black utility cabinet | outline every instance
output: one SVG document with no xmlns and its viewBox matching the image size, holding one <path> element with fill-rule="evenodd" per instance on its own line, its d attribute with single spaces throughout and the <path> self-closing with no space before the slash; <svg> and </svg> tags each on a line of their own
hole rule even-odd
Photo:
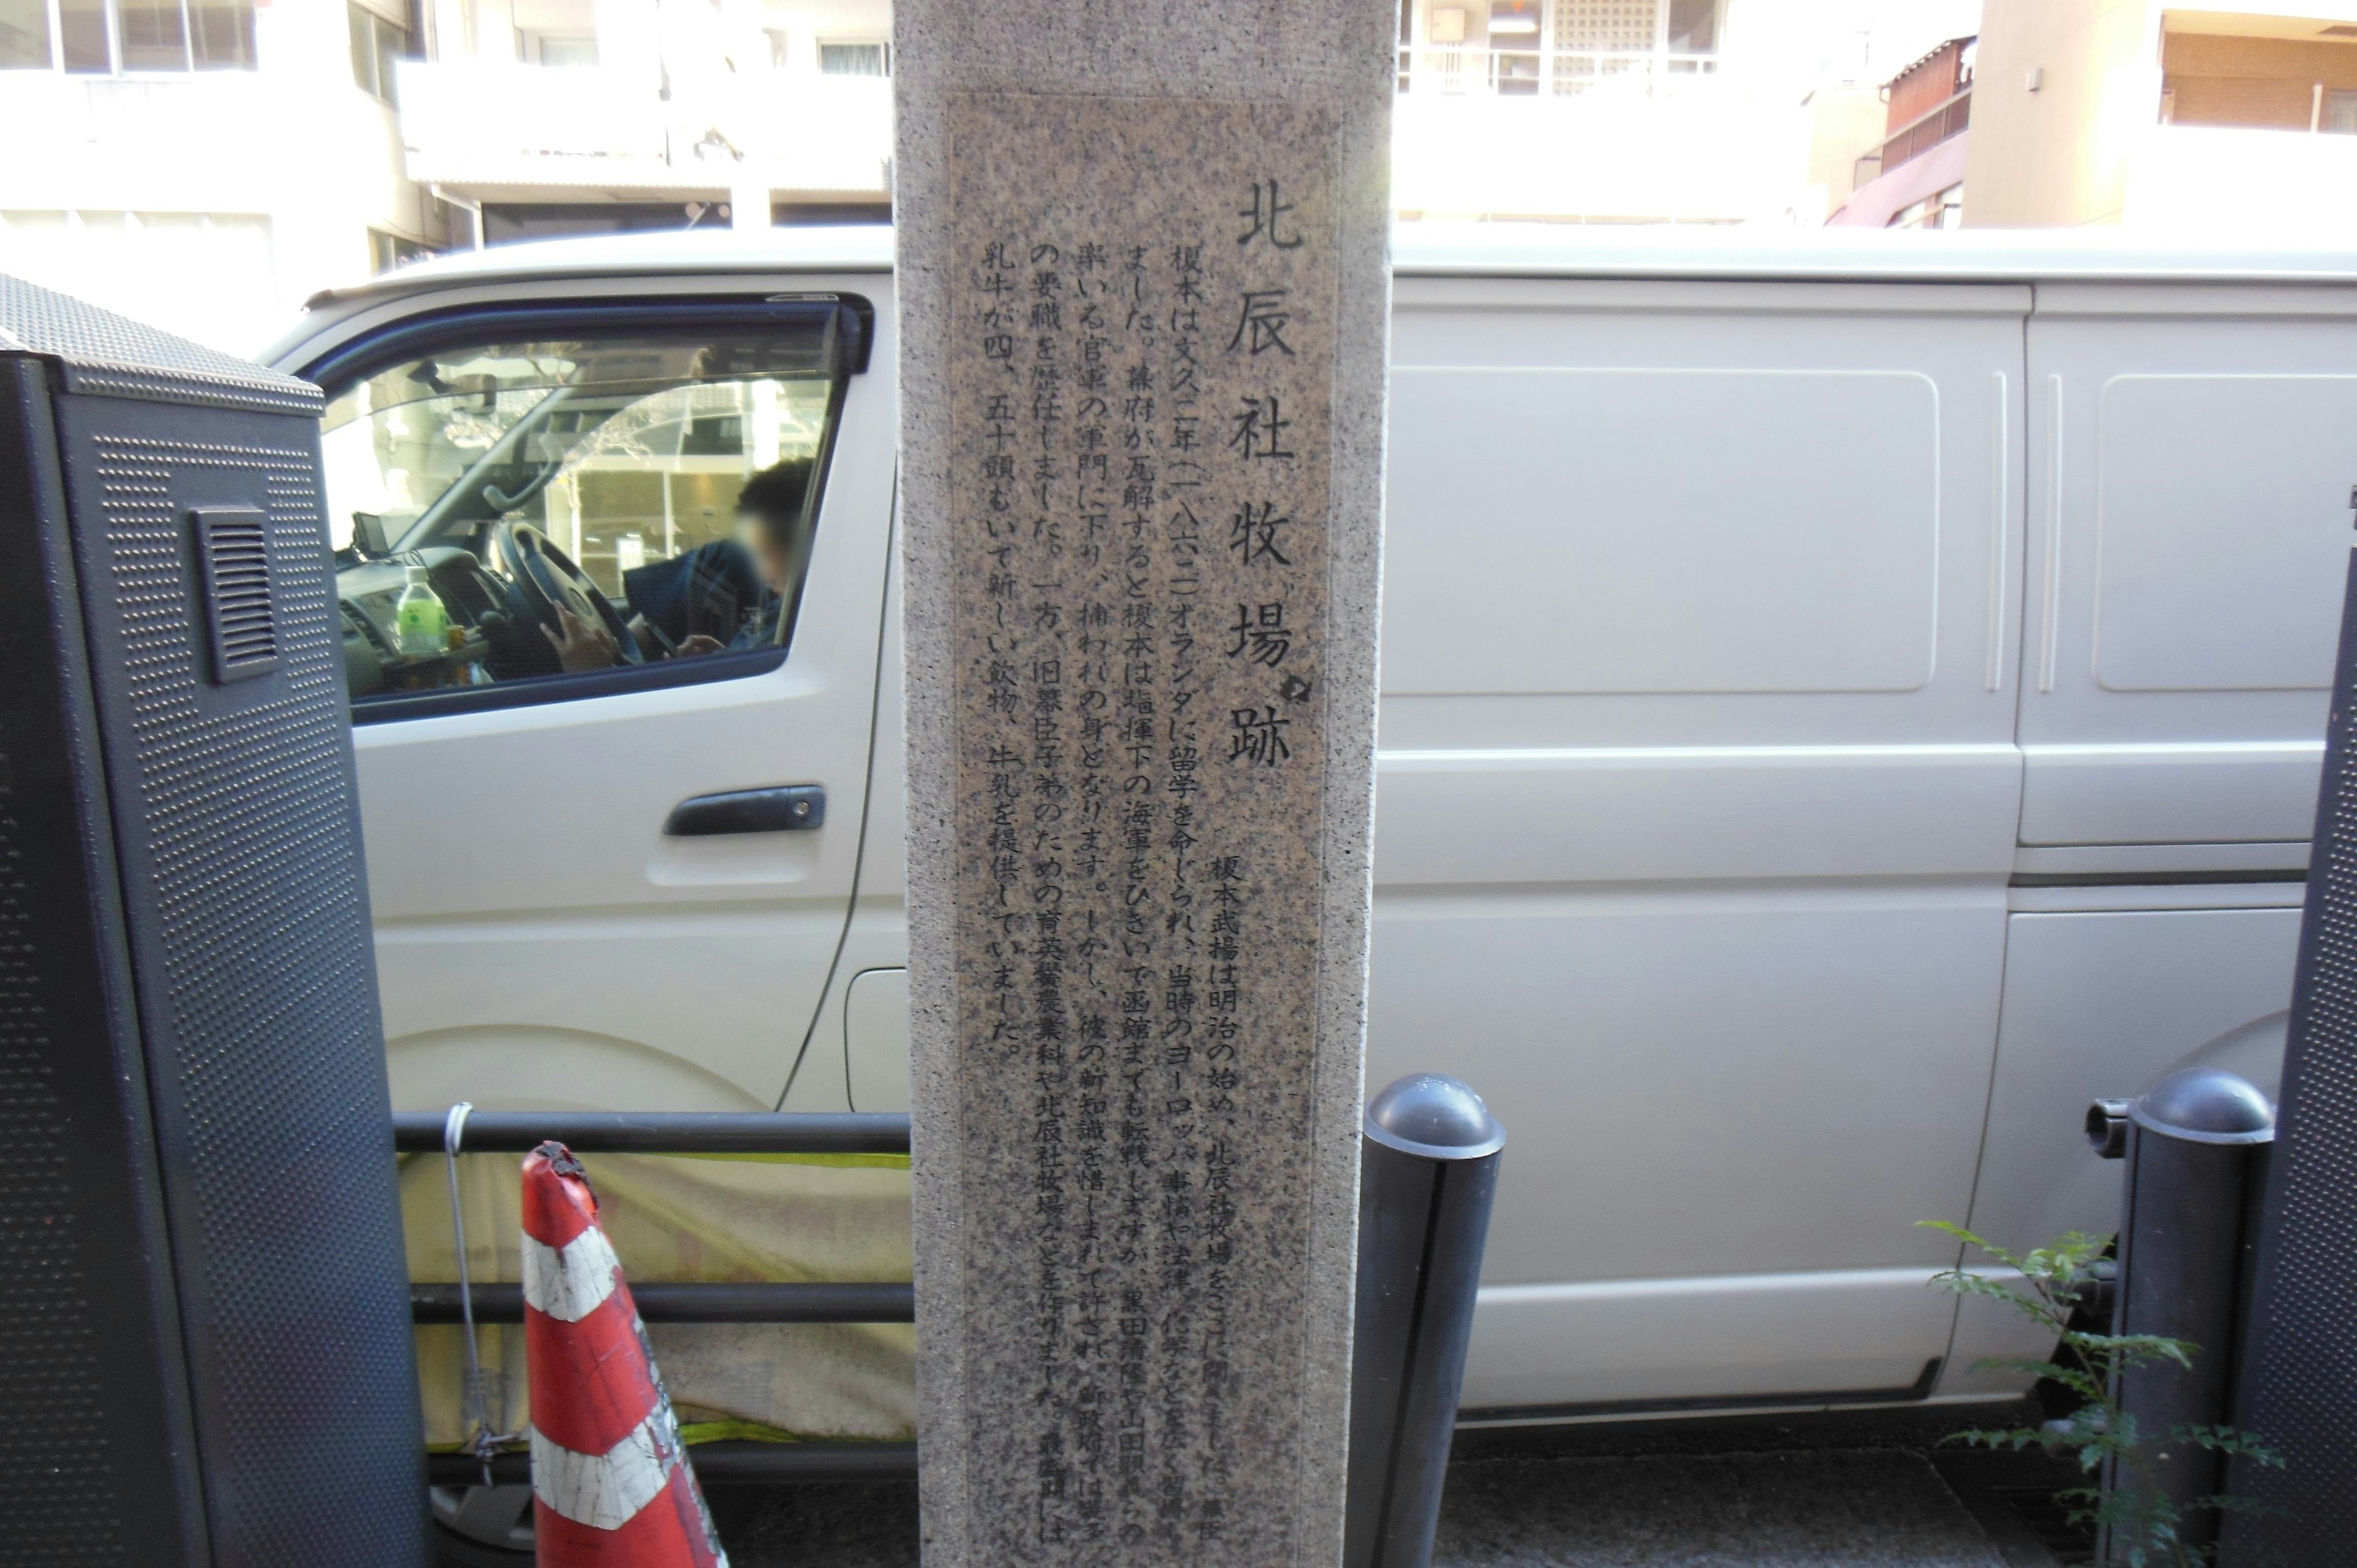
<svg viewBox="0 0 2357 1568">
<path fill-rule="evenodd" d="M 321 505 L 317 390 L 22 282 L 0 276 L 0 1564 L 416 1566 L 425 1552 L 420 1430 L 334 581 Z"/>
</svg>

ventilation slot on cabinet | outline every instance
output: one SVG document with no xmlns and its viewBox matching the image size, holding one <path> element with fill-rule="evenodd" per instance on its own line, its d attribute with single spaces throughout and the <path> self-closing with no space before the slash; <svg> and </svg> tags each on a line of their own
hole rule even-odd
<svg viewBox="0 0 2357 1568">
<path fill-rule="evenodd" d="M 202 509 L 194 513 L 198 554 L 201 571 L 215 682 L 225 683 L 264 675 L 277 668 L 279 652 L 272 605 L 267 521 L 261 512 L 247 509 Z"/>
</svg>

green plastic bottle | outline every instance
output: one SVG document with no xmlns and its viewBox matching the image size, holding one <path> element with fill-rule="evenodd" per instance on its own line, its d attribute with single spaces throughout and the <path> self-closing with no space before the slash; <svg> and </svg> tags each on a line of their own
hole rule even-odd
<svg viewBox="0 0 2357 1568">
<path fill-rule="evenodd" d="M 406 568 L 406 585 L 396 605 L 396 638 L 400 652 L 406 656 L 421 657 L 439 654 L 447 648 L 448 619 L 446 607 L 429 584 L 426 567 L 413 564 Z"/>
</svg>

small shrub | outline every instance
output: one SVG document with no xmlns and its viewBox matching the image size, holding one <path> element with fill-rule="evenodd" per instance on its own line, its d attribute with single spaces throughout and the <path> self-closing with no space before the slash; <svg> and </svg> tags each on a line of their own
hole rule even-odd
<svg viewBox="0 0 2357 1568">
<path fill-rule="evenodd" d="M 2131 1568 L 2193 1568 L 2212 1561 L 2213 1549 L 2186 1541 L 2187 1514 L 2254 1508 L 2248 1500 L 2212 1494 L 2181 1507 L 2156 1484 L 2149 1459 L 2157 1444 L 2185 1444 L 2278 1467 L 2282 1458 L 2256 1436 L 2224 1426 L 2181 1426 L 2156 1435 L 2141 1433 L 2133 1415 L 2120 1408 L 2111 1390 L 2115 1373 L 2163 1361 L 2190 1368 L 2199 1347 L 2161 1336 L 2093 1333 L 2072 1326 L 2074 1308 L 2093 1295 L 2109 1238 L 2073 1232 L 2018 1257 L 1953 1223 L 1925 1220 L 1924 1226 L 1945 1232 L 2022 1275 L 2019 1286 L 1959 1267 L 1942 1273 L 1937 1281 L 1952 1292 L 2002 1300 L 2057 1337 L 2052 1360 L 1992 1357 L 1976 1363 L 1975 1369 L 2005 1370 L 2049 1380 L 2082 1402 L 2071 1414 L 2036 1427 L 1964 1431 L 1949 1441 L 2013 1450 L 2038 1447 L 2073 1457 L 2092 1484 L 2059 1493 L 2074 1522 L 2093 1524 L 2109 1531 L 2111 1563 Z M 2109 1490 L 2100 1484 L 2106 1461 L 2115 1461 Z"/>
</svg>

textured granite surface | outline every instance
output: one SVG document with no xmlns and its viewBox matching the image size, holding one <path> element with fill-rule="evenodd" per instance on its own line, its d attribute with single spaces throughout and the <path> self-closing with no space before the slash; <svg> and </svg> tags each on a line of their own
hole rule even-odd
<svg viewBox="0 0 2357 1568">
<path fill-rule="evenodd" d="M 1373 0 L 1212 7 L 1049 6 L 1034 0 L 917 0 L 895 7 L 899 222 L 920 1418 L 928 1563 L 1332 1563 L 1340 1535 L 1366 932 L 1384 355 L 1391 10 Z"/>
</svg>

